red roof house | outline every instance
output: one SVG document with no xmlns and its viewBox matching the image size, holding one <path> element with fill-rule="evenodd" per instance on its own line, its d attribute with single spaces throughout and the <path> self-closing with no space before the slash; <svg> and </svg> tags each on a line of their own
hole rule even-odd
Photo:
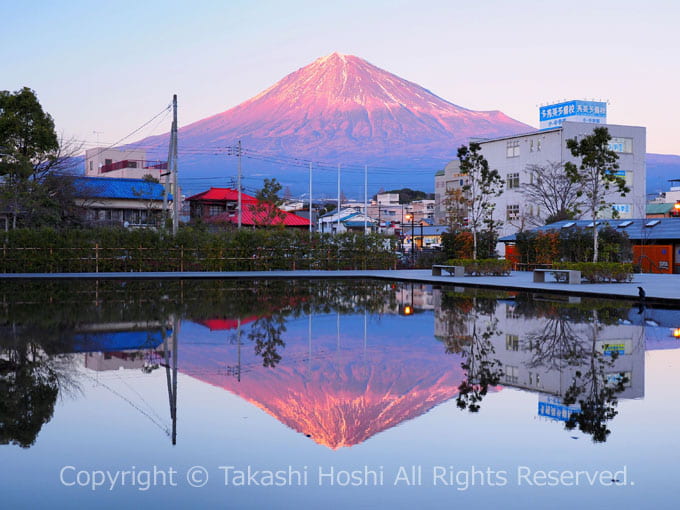
<svg viewBox="0 0 680 510">
<path fill-rule="evenodd" d="M 218 224 L 229 224 L 238 225 L 237 205 L 238 201 L 238 191 L 230 188 L 209 188 L 211 189 L 188 198 L 192 219 L 201 219 L 207 223 Z M 304 228 L 308 228 L 310 224 L 308 219 L 277 208 L 274 212 L 267 204 L 261 203 L 254 197 L 241 192 L 242 210 L 241 222 L 243 226 L 251 227 L 264 226 L 278 226 Z"/>
</svg>

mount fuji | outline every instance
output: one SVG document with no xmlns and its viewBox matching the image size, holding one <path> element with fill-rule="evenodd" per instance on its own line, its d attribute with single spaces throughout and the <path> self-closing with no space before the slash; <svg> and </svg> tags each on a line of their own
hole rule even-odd
<svg viewBox="0 0 680 510">
<path fill-rule="evenodd" d="M 309 161 L 313 164 L 315 193 L 335 194 L 337 165 L 342 167 L 342 191 L 349 196 L 363 195 L 364 164 L 369 166 L 369 189 L 409 186 L 427 190 L 432 190 L 434 173 L 455 157 L 457 148 L 473 137 L 493 137 L 531 131 L 532 127 L 511 118 L 499 111 L 476 111 L 453 104 L 422 87 L 379 68 L 356 56 L 333 53 L 297 70 L 254 97 L 226 111 L 179 128 L 180 181 L 193 190 L 196 186 L 195 178 L 234 176 L 236 172 L 236 158 L 226 158 L 228 149 L 241 140 L 243 149 L 243 172 L 246 186 L 259 187 L 262 177 L 275 177 L 295 192 L 307 190 Z M 167 149 L 168 133 L 144 139 L 131 146 L 144 147 L 161 157 Z"/>
</svg>

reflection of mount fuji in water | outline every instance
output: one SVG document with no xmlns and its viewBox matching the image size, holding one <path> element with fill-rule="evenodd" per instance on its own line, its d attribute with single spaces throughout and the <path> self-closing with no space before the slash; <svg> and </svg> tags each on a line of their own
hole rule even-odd
<svg viewBox="0 0 680 510">
<path fill-rule="evenodd" d="M 205 343 L 205 333 L 201 343 L 182 340 L 179 347 L 180 372 L 225 389 L 249 401 L 291 428 L 332 449 L 356 445 L 381 432 L 427 412 L 435 406 L 455 396 L 463 376 L 458 355 L 445 355 L 442 345 L 432 341 L 431 331 L 432 317 L 428 317 L 431 334 L 405 338 L 397 332 L 405 317 L 382 317 L 378 336 L 373 332 L 364 340 L 359 317 L 352 316 L 352 331 L 342 331 L 339 346 L 336 334 L 336 315 L 313 318 L 313 334 L 310 348 L 306 319 L 288 322 L 288 332 L 284 335 L 285 347 L 279 350 L 283 360 L 274 368 L 264 368 L 260 357 L 255 355 L 245 327 L 242 337 L 239 383 L 238 343 Z"/>
</svg>

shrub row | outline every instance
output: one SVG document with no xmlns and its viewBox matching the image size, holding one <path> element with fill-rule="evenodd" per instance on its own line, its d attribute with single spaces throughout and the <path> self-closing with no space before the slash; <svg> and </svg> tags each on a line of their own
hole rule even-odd
<svg viewBox="0 0 680 510">
<path fill-rule="evenodd" d="M 556 269 L 577 270 L 581 272 L 581 276 L 590 283 L 613 282 L 628 282 L 632 281 L 633 275 L 633 265 L 629 263 L 601 262 L 576 262 L 572 263 L 560 262 L 552 265 Z"/>
<path fill-rule="evenodd" d="M 278 229 L 272 229 L 211 232 L 185 228 L 174 237 L 162 232 L 147 230 L 105 229 L 57 231 L 48 229 L 36 230 L 14 230 L 6 233 L 0 251 L 0 272 L 10 273 L 23 272 L 102 272 L 155 271 L 232 271 L 318 269 L 323 270 L 346 269 L 390 269 L 395 267 L 394 240 L 380 235 L 357 233 L 334 235 Z"/>
<path fill-rule="evenodd" d="M 466 274 L 480 276 L 494 276 L 509 275 L 512 268 L 512 262 L 508 260 L 498 259 L 452 259 L 447 262 L 448 265 L 464 266 Z"/>
</svg>

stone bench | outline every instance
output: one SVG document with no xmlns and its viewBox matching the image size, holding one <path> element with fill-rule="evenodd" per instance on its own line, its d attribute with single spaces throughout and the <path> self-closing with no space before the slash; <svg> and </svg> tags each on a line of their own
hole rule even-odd
<svg viewBox="0 0 680 510">
<path fill-rule="evenodd" d="M 463 277 L 465 273 L 465 269 L 464 266 L 440 265 L 432 265 L 432 276 L 442 276 L 442 270 L 447 271 L 451 276 L 458 277 Z"/>
<path fill-rule="evenodd" d="M 557 280 L 557 274 L 562 274 L 566 275 L 569 284 L 581 284 L 581 272 L 577 270 L 555 269 L 535 269 L 533 272 L 533 283 L 545 283 L 545 273 L 552 273 Z"/>
</svg>

